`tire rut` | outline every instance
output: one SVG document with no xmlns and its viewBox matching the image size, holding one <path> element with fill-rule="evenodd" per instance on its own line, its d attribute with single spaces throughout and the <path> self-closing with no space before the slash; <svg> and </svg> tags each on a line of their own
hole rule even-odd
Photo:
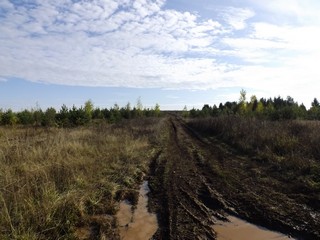
<svg viewBox="0 0 320 240">
<path fill-rule="evenodd" d="M 253 223 L 303 239 L 320 239 L 316 221 L 308 219 L 308 213 L 302 210 L 297 211 L 301 206 L 284 193 L 280 192 L 272 186 L 262 182 L 256 170 L 263 172 L 264 166 L 259 166 L 253 161 L 247 157 L 238 155 L 235 150 L 214 139 L 204 139 L 181 119 L 173 116 L 166 120 L 166 127 L 161 130 L 167 131 L 167 137 L 161 142 L 161 150 L 152 163 L 150 186 L 152 194 L 150 199 L 155 210 L 158 214 L 160 227 L 153 239 L 216 239 L 216 234 L 213 229 L 213 224 L 220 220 L 227 221 L 227 215 L 233 215 Z"/>
<path fill-rule="evenodd" d="M 219 200 L 213 199 L 216 195 L 210 194 L 210 199 L 206 200 L 203 196 L 205 192 L 204 189 L 208 189 L 208 185 L 201 168 L 199 164 L 199 159 L 194 149 L 195 146 L 193 138 L 183 125 L 175 118 L 170 118 L 167 124 L 169 133 L 169 137 L 163 145 L 161 153 L 158 158 L 157 164 L 153 164 L 153 168 L 162 168 L 162 171 L 154 174 L 154 178 L 159 180 L 159 174 L 162 174 L 161 184 L 155 190 L 155 195 L 151 198 L 157 202 L 157 213 L 158 211 L 161 227 L 153 239 L 215 239 L 216 236 L 212 226 L 217 219 L 226 219 L 223 212 L 219 210 L 222 205 Z M 154 199 L 162 196 L 162 200 L 157 199 Z"/>
</svg>

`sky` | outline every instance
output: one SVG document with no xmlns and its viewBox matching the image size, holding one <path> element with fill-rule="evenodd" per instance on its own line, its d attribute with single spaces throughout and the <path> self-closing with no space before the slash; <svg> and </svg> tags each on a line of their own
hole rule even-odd
<svg viewBox="0 0 320 240">
<path fill-rule="evenodd" d="M 123 107 L 128 101 L 134 106 L 140 96 L 144 107 L 151 107 L 158 103 L 163 110 L 175 109 L 180 110 L 186 105 L 189 109 L 193 107 L 200 108 L 205 104 L 213 105 L 228 101 L 238 101 L 240 89 L 245 89 L 249 100 L 251 95 L 268 98 L 280 96 L 284 98 L 289 96 L 308 107 L 315 97 L 320 98 L 320 74 L 318 70 L 320 55 L 320 0 L 200 0 L 194 1 L 178 0 L 0 0 L 0 108 L 18 110 L 37 107 L 45 108 L 50 107 L 60 108 L 62 104 L 80 106 L 90 98 L 96 107 L 111 107 L 116 103 Z"/>
</svg>

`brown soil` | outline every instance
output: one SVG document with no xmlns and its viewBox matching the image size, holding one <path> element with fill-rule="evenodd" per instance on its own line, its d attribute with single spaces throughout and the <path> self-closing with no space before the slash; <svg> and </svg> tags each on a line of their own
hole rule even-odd
<svg viewBox="0 0 320 240">
<path fill-rule="evenodd" d="M 166 128 L 167 137 L 163 142 L 158 154 L 153 160 L 150 167 L 149 185 L 151 190 L 150 203 L 152 210 L 157 212 L 160 227 L 153 239 L 216 239 L 216 234 L 213 229 L 214 224 L 223 220 L 227 221 L 227 215 L 234 215 L 255 224 L 290 235 L 299 239 L 320 239 L 320 212 L 318 208 L 306 205 L 304 200 L 306 196 L 302 195 L 298 196 L 287 193 L 286 186 L 295 184 L 292 182 L 283 182 L 269 174 L 269 165 L 256 161 L 249 157 L 237 154 L 237 152 L 213 138 L 204 138 L 192 129 L 188 127 L 182 119 L 173 116 L 167 119 Z"/>
<path fill-rule="evenodd" d="M 141 240 L 150 239 L 158 229 L 157 217 L 156 214 L 149 212 L 147 207 L 148 205 L 148 198 L 147 196 L 149 192 L 148 183 L 147 181 L 144 181 L 140 188 L 139 193 L 139 198 L 137 203 L 134 208 L 128 201 L 123 201 L 120 203 L 119 210 L 117 214 L 117 218 L 120 229 L 120 239 L 125 240 Z"/>
</svg>

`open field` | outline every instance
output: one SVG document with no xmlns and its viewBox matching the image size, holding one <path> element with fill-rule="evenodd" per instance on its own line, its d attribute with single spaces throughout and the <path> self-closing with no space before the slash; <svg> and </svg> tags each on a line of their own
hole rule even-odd
<svg viewBox="0 0 320 240">
<path fill-rule="evenodd" d="M 139 121 L 123 122 L 123 125 L 114 125 L 100 124 L 84 127 L 67 129 L 49 128 L 0 128 L 0 239 L 84 239 L 93 234 L 97 239 L 107 235 L 109 239 L 117 237 L 114 215 L 117 209 L 117 202 L 124 197 L 130 198 L 134 201 L 136 197 L 135 191 L 142 178 L 143 173 L 147 171 L 150 157 L 154 154 L 150 142 L 155 139 L 154 135 L 157 125 L 153 123 L 158 120 L 146 119 Z"/>
<path fill-rule="evenodd" d="M 252 119 L 229 117 L 184 120 L 174 115 L 161 118 L 136 119 L 112 125 L 104 124 L 93 124 L 89 126 L 68 129 L 48 128 L 0 128 L 0 159 L 1 163 L 0 182 L 1 193 L 0 204 L 0 239 L 119 239 L 116 215 L 119 200 L 128 199 L 134 206 L 137 202 L 139 185 L 142 181 L 143 177 L 148 180 L 150 189 L 149 200 L 149 209 L 157 214 L 159 227 L 153 239 L 217 239 L 213 226 L 219 222 L 224 221 L 231 215 L 299 239 L 320 239 L 320 191 L 319 122 L 297 121 L 271 122 Z"/>
</svg>

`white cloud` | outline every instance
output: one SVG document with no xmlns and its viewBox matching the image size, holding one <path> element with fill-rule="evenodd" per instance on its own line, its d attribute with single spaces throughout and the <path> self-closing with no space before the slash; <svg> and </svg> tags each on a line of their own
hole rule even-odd
<svg viewBox="0 0 320 240">
<path fill-rule="evenodd" d="M 234 28 L 234 29 L 239 30 L 245 29 L 247 25 L 246 21 L 251 18 L 255 15 L 254 11 L 251 10 L 246 8 L 239 8 L 231 7 L 227 7 L 222 9 L 220 14 L 224 20 Z"/>
<path fill-rule="evenodd" d="M 320 23 L 319 14 L 320 2 L 317 0 L 303 0 L 305 1 L 297 0 L 272 0 L 264 1 L 248 0 L 252 5 L 256 6 L 259 10 L 268 11 L 267 15 L 272 16 L 270 19 L 274 21 L 274 23 L 280 23 L 291 24 L 293 21 L 298 24 L 304 24 L 317 25 Z"/>
<path fill-rule="evenodd" d="M 194 58 L 180 59 L 180 55 L 209 46 L 213 41 L 215 33 L 222 26 L 214 20 L 199 21 L 195 15 L 187 12 L 183 13 L 172 10 L 161 10 L 164 1 L 140 0 L 142 1 L 127 2 L 125 8 L 114 1 L 75 2 L 63 1 L 58 5 L 53 1 L 30 8 L 19 6 L 19 10 L 11 10 L 4 20 L 5 24 L 0 27 L 6 33 L 7 39 L 1 39 L 1 51 L 5 54 L 0 58 L 1 64 L 1 74 L 37 81 L 73 85 L 149 87 L 155 86 L 164 87 L 169 82 L 175 87 L 182 86 L 184 82 L 189 82 L 188 86 L 192 88 L 192 81 L 194 77 L 210 76 L 210 74 L 198 72 L 206 69 L 198 67 L 205 61 L 208 67 L 208 60 Z M 13 40 L 12 36 L 20 36 L 24 36 Z M 107 9 L 107 14 L 103 9 Z"/>
<path fill-rule="evenodd" d="M 272 96 L 290 94 L 303 97 L 318 94 L 319 90 L 315 87 L 318 76 L 317 62 L 320 57 L 320 50 L 318 46 L 320 39 L 320 29 L 318 24 L 301 21 L 299 25 L 285 23 L 277 24 L 256 19 L 264 5 L 256 3 L 249 8 L 245 7 L 240 8 L 230 7 L 219 8 L 220 12 L 216 18 L 205 19 L 189 12 L 183 12 L 163 8 L 165 1 L 161 0 L 118 1 L 112 0 L 79 1 L 59 0 L 36 1 L 36 5 L 30 7 L 26 5 L 14 5 L 6 0 L 0 2 L 0 8 L 4 9 L 0 18 L 0 74 L 2 79 L 16 77 L 34 81 L 69 85 L 100 86 L 154 87 L 177 89 L 204 89 L 224 87 L 242 87 L 268 93 Z M 314 18 L 315 11 L 300 1 L 293 1 L 293 6 L 289 6 L 290 17 L 293 15 L 310 19 Z M 285 4 L 272 0 L 280 9 L 275 9 L 271 3 L 266 5 L 264 14 L 274 12 L 280 13 L 285 11 Z M 307 11 L 302 13 L 298 8 L 302 6 Z"/>
<path fill-rule="evenodd" d="M 4 11 L 9 11 L 14 9 L 14 6 L 10 1 L 6 0 L 2 0 L 0 3 L 0 9 L 2 9 Z"/>
</svg>

